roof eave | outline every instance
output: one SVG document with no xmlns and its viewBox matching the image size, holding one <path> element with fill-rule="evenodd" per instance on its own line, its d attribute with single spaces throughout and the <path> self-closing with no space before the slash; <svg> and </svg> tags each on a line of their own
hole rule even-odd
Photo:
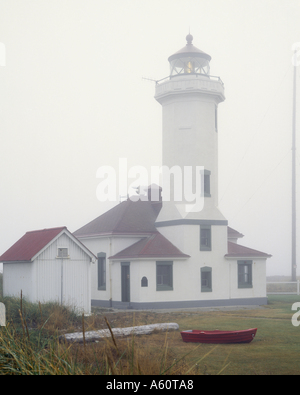
<svg viewBox="0 0 300 395">
<path fill-rule="evenodd" d="M 143 232 L 139 233 L 135 232 L 130 233 L 130 232 L 125 233 L 123 232 L 107 232 L 91 234 L 74 235 L 74 237 L 78 238 L 79 239 L 86 239 L 102 237 L 137 237 L 141 238 L 150 236 L 151 235 L 157 233 L 154 231 L 152 232 Z"/>
<path fill-rule="evenodd" d="M 116 257 L 112 256 L 108 258 L 108 259 L 112 261 L 129 260 L 131 261 L 135 260 L 185 260 L 191 257 L 189 255 L 185 255 L 183 256 L 122 256 Z"/>
<path fill-rule="evenodd" d="M 272 257 L 272 255 L 267 254 L 263 256 L 261 255 L 243 255 L 237 254 L 239 255 L 230 254 L 226 254 L 224 257 L 227 259 L 250 259 L 248 258 L 255 259 L 267 259 Z"/>
<path fill-rule="evenodd" d="M 1 263 L 6 264 L 10 264 L 23 263 L 21 264 L 31 263 L 34 261 L 32 260 L 13 260 L 9 261 L 0 261 Z"/>
</svg>

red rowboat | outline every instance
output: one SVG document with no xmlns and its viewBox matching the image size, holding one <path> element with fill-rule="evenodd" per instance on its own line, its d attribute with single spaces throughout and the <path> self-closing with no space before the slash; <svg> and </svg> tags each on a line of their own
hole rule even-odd
<svg viewBox="0 0 300 395">
<path fill-rule="evenodd" d="M 251 328 L 253 329 L 234 331 L 223 331 L 217 330 L 209 331 L 195 330 L 191 330 L 181 331 L 182 340 L 185 342 L 211 343 L 219 344 L 228 343 L 250 343 L 256 335 L 257 328 Z"/>
</svg>

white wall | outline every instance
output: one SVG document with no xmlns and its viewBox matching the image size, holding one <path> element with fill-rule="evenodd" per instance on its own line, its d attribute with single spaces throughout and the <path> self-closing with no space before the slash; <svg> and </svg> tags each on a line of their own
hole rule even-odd
<svg viewBox="0 0 300 395">
<path fill-rule="evenodd" d="M 151 302 L 209 300 L 261 297 L 266 297 L 265 272 L 266 260 L 254 260 L 253 267 L 253 288 L 238 289 L 237 280 L 237 260 L 224 259 L 224 256 L 227 252 L 227 226 L 212 225 L 212 251 L 200 251 L 200 225 L 182 225 L 178 226 L 159 228 L 159 231 L 184 252 L 192 256 L 186 260 L 173 260 L 173 290 L 167 291 L 156 291 L 156 259 L 130 260 L 130 302 L 142 303 Z M 121 302 L 121 265 L 119 261 L 107 261 L 106 274 L 106 290 L 97 290 L 98 281 L 97 264 L 92 266 L 91 299 L 98 300 Z M 96 255 L 100 252 L 106 252 L 107 257 L 136 242 L 138 238 L 104 238 L 84 240 L 84 244 Z M 201 292 L 201 282 L 200 269 L 205 266 L 212 267 L 212 292 Z M 148 280 L 148 287 L 141 287 L 141 279 L 145 276 Z M 110 277 L 112 281 L 112 288 L 110 284 Z"/>
<path fill-rule="evenodd" d="M 34 286 L 33 267 L 33 263 L 3 263 L 3 296 L 11 296 L 19 298 L 22 290 L 22 296 L 33 303 L 34 299 Z"/>
<path fill-rule="evenodd" d="M 230 260 L 224 259 L 206 265 L 212 267 L 212 292 L 201 292 L 201 285 L 200 268 L 204 266 L 207 261 L 204 256 L 203 260 L 198 260 L 194 258 L 190 258 L 186 260 L 173 260 L 173 290 L 167 291 L 156 291 L 156 260 L 130 261 L 130 291 L 131 302 L 135 302 L 139 303 L 148 302 L 183 301 L 206 300 L 235 299 L 253 298 L 266 297 L 266 282 L 265 278 L 266 264 L 265 260 L 253 260 L 252 274 L 253 288 L 238 288 L 237 274 L 238 270 L 237 265 L 237 260 Z M 121 289 L 116 286 L 113 295 L 113 300 L 121 300 Z M 119 280 L 121 278 L 119 262 L 114 262 L 114 273 Z M 141 280 L 144 275 L 148 280 L 148 287 L 141 287 Z"/>
<path fill-rule="evenodd" d="M 252 288 L 238 288 L 238 277 L 237 260 L 228 260 L 229 267 L 230 273 L 230 279 L 231 287 L 230 298 L 234 299 L 239 298 L 264 297 L 266 297 L 266 259 L 253 259 L 252 262 Z"/>
<path fill-rule="evenodd" d="M 111 299 L 119 301 L 121 300 L 121 269 L 116 264 L 109 261 L 108 257 L 113 255 L 133 244 L 141 239 L 140 237 L 120 237 L 116 236 L 112 237 L 108 237 L 86 238 L 88 239 L 80 238 L 81 242 L 92 252 L 96 255 L 101 252 L 106 252 L 106 290 L 98 290 L 98 264 L 92 265 L 91 272 L 91 299 L 96 300 L 104 300 L 108 301 Z M 112 289 L 110 279 L 113 278 Z"/>
<path fill-rule="evenodd" d="M 88 315 L 91 310 L 90 277 L 90 257 L 74 242 L 65 234 L 63 234 L 51 244 L 31 263 L 4 263 L 4 277 L 3 282 L 4 296 L 15 296 L 19 297 L 21 290 L 24 297 L 33 302 L 59 302 L 74 308 L 79 312 L 84 312 Z M 69 259 L 57 259 L 57 247 L 69 247 Z"/>
<path fill-rule="evenodd" d="M 66 234 L 62 234 L 59 238 L 52 243 L 46 250 L 37 257 L 34 267 L 37 285 L 36 289 L 35 300 L 43 302 L 50 301 L 55 301 L 75 308 L 79 311 L 83 311 L 88 314 L 91 310 L 90 277 L 91 265 L 89 256 L 74 242 Z M 63 259 L 57 258 L 57 247 L 69 247 L 69 259 Z"/>
</svg>

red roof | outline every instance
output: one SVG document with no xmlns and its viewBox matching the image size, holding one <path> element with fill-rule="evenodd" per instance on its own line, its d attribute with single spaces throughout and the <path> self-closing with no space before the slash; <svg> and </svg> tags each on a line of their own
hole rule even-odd
<svg viewBox="0 0 300 395">
<path fill-rule="evenodd" d="M 228 230 L 228 237 L 231 238 L 240 238 L 245 236 L 243 234 L 228 226 L 227 228 Z"/>
<path fill-rule="evenodd" d="M 155 206 L 149 201 L 143 201 L 139 200 L 135 201 L 129 200 L 124 201 L 90 222 L 73 233 L 75 237 L 93 236 L 100 235 L 123 235 L 129 234 L 136 235 L 143 234 L 141 235 L 156 233 L 155 221 L 157 217 L 158 213 L 153 206 Z"/>
<path fill-rule="evenodd" d="M 224 256 L 227 257 L 234 257 L 234 258 L 238 257 L 245 258 L 249 257 L 256 258 L 267 258 L 271 257 L 271 255 L 263 252 L 246 247 L 240 245 L 235 243 L 229 242 L 228 243 L 228 253 Z"/>
<path fill-rule="evenodd" d="M 143 239 L 123 250 L 113 256 L 109 257 L 109 259 L 121 259 L 144 258 L 157 258 L 161 257 L 166 258 L 187 258 L 190 256 L 183 253 L 175 246 L 161 234 L 159 232 Z"/>
<path fill-rule="evenodd" d="M 65 229 L 68 229 L 65 227 L 60 227 L 56 228 L 47 229 L 32 231 L 28 232 L 3 254 L 0 257 L 0 262 L 17 261 L 29 261 L 50 242 Z"/>
</svg>

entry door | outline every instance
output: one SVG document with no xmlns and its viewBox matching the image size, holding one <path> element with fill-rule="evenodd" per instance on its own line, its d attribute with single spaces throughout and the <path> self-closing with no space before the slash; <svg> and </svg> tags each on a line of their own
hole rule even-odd
<svg viewBox="0 0 300 395">
<path fill-rule="evenodd" d="M 130 262 L 121 262 L 121 288 L 122 298 L 122 302 L 130 302 Z"/>
</svg>

